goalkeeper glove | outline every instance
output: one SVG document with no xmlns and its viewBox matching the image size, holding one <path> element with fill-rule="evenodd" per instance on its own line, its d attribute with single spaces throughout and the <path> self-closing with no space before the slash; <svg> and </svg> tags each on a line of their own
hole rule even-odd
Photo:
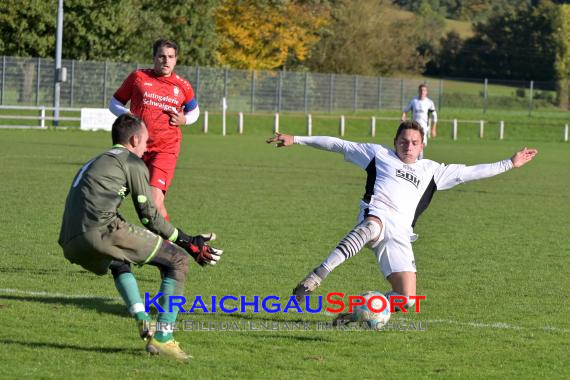
<svg viewBox="0 0 570 380">
<path fill-rule="evenodd" d="M 207 244 L 207 242 L 217 239 L 215 233 L 202 234 L 194 236 L 187 235 L 178 228 L 178 236 L 175 243 L 184 249 L 200 266 L 211 265 L 216 265 L 224 251 L 212 247 Z"/>
</svg>

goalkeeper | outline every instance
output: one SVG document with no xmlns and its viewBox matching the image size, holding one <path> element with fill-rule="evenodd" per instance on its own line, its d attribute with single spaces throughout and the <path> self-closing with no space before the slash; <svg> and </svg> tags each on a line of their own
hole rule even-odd
<svg viewBox="0 0 570 380">
<path fill-rule="evenodd" d="M 147 340 L 146 350 L 152 354 L 161 354 L 185 361 L 192 357 L 180 349 L 170 330 L 177 317 L 177 311 L 158 313 L 159 328 L 157 332 L 149 331 L 151 319 L 144 309 L 136 279 L 131 271 L 131 264 L 156 266 L 160 270 L 162 281 L 159 291 L 165 294 L 158 300 L 164 310 L 168 311 L 168 296 L 182 295 L 188 269 L 188 255 L 192 256 L 199 265 L 215 265 L 223 252 L 205 244 L 215 238 L 215 234 L 189 236 L 173 226 L 158 213 L 151 196 L 148 170 L 141 158 L 146 148 L 148 134 L 145 124 L 135 116 L 124 114 L 117 118 L 112 127 L 113 147 L 89 161 L 77 172 L 67 196 L 59 240 L 65 256 L 68 260 L 98 275 L 104 275 L 110 269 L 118 290 L 138 324 L 142 339 Z M 129 223 L 119 214 L 118 208 L 130 192 L 139 219 L 146 229 Z"/>
</svg>

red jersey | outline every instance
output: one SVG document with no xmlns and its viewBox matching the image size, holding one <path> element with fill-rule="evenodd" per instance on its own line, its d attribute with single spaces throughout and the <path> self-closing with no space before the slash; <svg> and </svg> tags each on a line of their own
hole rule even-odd
<svg viewBox="0 0 570 380">
<path fill-rule="evenodd" d="M 147 126 L 149 137 L 147 151 L 152 152 L 161 152 L 178 154 L 182 135 L 179 126 L 169 125 L 169 115 L 164 111 L 175 109 L 180 113 L 186 113 L 196 108 L 197 104 L 193 89 L 189 82 L 173 72 L 167 77 L 156 75 L 153 69 L 141 69 L 131 73 L 113 96 L 124 105 L 130 100 L 130 112 L 143 120 Z"/>
</svg>

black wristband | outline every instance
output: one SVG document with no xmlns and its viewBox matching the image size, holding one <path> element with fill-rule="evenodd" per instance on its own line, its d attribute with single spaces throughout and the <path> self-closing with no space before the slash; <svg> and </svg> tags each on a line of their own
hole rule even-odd
<svg viewBox="0 0 570 380">
<path fill-rule="evenodd" d="M 191 243 L 191 237 L 187 235 L 179 228 L 178 229 L 178 234 L 175 244 L 182 246 L 187 245 Z"/>
</svg>

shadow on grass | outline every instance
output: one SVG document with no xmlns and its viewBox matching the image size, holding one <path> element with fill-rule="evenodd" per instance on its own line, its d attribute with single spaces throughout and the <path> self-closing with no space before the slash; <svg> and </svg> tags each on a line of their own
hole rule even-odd
<svg viewBox="0 0 570 380">
<path fill-rule="evenodd" d="M 36 269 L 17 267 L 0 267 L 0 273 L 4 273 L 13 274 L 18 273 L 22 274 L 41 275 L 39 276 L 48 275 L 58 274 L 65 273 L 61 269 L 41 268 Z"/>
<path fill-rule="evenodd" d="M 123 353 L 131 355 L 140 356 L 144 351 L 139 349 L 129 348 L 94 347 L 83 346 L 74 344 L 58 343 L 38 342 L 22 341 L 7 339 L 0 339 L 0 343 L 6 345 L 16 345 L 28 347 L 34 349 L 48 348 L 65 349 L 88 352 L 110 354 Z"/>
<path fill-rule="evenodd" d="M 317 336 L 307 336 L 293 335 L 286 332 L 282 334 L 252 334 L 249 336 L 266 340 L 277 340 L 281 341 L 286 340 L 292 341 L 309 342 L 330 342 L 334 340 L 321 335 Z"/>
<path fill-rule="evenodd" d="M 32 296 L 10 295 L 1 294 L 0 299 L 17 301 L 42 303 L 56 307 L 61 306 L 76 306 L 84 309 L 93 310 L 101 313 L 105 313 L 130 318 L 124 305 L 120 304 L 113 300 L 105 298 L 101 298 L 87 297 L 83 298 L 79 297 L 75 298 L 69 298 L 46 296 Z"/>
</svg>

